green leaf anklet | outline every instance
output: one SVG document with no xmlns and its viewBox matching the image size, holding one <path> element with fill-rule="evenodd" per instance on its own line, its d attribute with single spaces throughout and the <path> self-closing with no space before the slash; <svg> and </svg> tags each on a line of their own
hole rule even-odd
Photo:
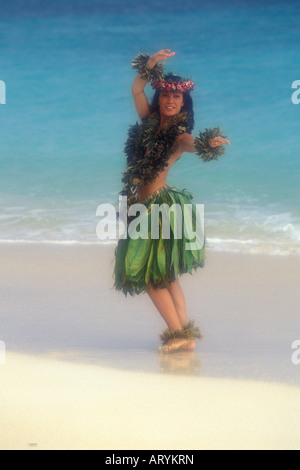
<svg viewBox="0 0 300 470">
<path fill-rule="evenodd" d="M 189 339 L 197 338 L 200 339 L 202 336 L 199 328 L 195 326 L 194 321 L 189 321 L 187 325 L 181 329 L 175 330 L 166 329 L 160 336 L 161 341 L 164 346 L 170 339 L 178 338 Z"/>
</svg>

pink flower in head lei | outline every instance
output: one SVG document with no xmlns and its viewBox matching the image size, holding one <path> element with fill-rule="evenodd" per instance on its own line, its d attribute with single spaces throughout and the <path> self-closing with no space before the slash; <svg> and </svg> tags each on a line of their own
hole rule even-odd
<svg viewBox="0 0 300 470">
<path fill-rule="evenodd" d="M 154 80 L 151 84 L 152 88 L 161 90 L 162 91 L 174 92 L 178 91 L 181 92 L 188 92 L 192 91 L 195 87 L 195 83 L 190 80 L 183 79 L 183 78 L 177 75 L 173 74 L 171 74 L 164 76 L 163 80 Z"/>
</svg>

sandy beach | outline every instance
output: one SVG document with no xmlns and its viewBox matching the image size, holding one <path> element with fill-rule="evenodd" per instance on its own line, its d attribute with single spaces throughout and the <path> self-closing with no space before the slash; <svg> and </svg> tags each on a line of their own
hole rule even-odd
<svg viewBox="0 0 300 470">
<path fill-rule="evenodd" d="M 208 251 L 205 269 L 181 277 L 189 314 L 201 327 L 203 338 L 194 352 L 162 356 L 157 353 L 158 337 L 165 325 L 147 295 L 127 297 L 113 289 L 113 245 L 69 245 L 29 243 L 0 243 L 0 340 L 6 345 L 6 363 L 0 366 L 0 449 L 213 449 L 300 449 L 300 366 L 292 363 L 292 342 L 300 339 L 299 292 L 300 257 L 245 255 Z"/>
</svg>

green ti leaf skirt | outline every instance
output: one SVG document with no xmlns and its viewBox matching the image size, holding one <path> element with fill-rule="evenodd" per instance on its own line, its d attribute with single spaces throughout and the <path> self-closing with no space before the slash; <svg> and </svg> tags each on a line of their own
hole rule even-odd
<svg viewBox="0 0 300 470">
<path fill-rule="evenodd" d="M 181 190 L 166 185 L 157 190 L 145 200 L 141 202 L 145 208 L 142 214 L 138 212 L 136 217 L 127 216 L 127 238 L 119 239 L 115 252 L 114 279 L 114 288 L 130 295 L 139 294 L 147 291 L 149 283 L 154 287 L 166 287 L 184 273 L 191 273 L 199 267 L 203 268 L 205 264 L 205 247 L 206 243 L 203 225 L 203 217 L 199 216 L 192 194 L 185 189 Z M 129 227 L 135 218 L 135 236 L 133 237 Z M 142 226 L 144 227 L 143 236 L 136 237 Z M 156 210 L 156 219 L 152 214 Z M 158 205 L 162 210 L 157 211 Z"/>
</svg>

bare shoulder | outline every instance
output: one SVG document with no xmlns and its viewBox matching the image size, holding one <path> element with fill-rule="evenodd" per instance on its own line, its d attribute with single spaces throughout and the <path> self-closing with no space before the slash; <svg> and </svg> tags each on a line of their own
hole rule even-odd
<svg viewBox="0 0 300 470">
<path fill-rule="evenodd" d="M 188 152 L 192 153 L 195 152 L 194 143 L 194 138 L 191 134 L 187 133 L 182 133 L 177 137 L 176 141 L 178 145 L 178 149 L 182 150 L 181 151 L 181 153 Z"/>
</svg>

